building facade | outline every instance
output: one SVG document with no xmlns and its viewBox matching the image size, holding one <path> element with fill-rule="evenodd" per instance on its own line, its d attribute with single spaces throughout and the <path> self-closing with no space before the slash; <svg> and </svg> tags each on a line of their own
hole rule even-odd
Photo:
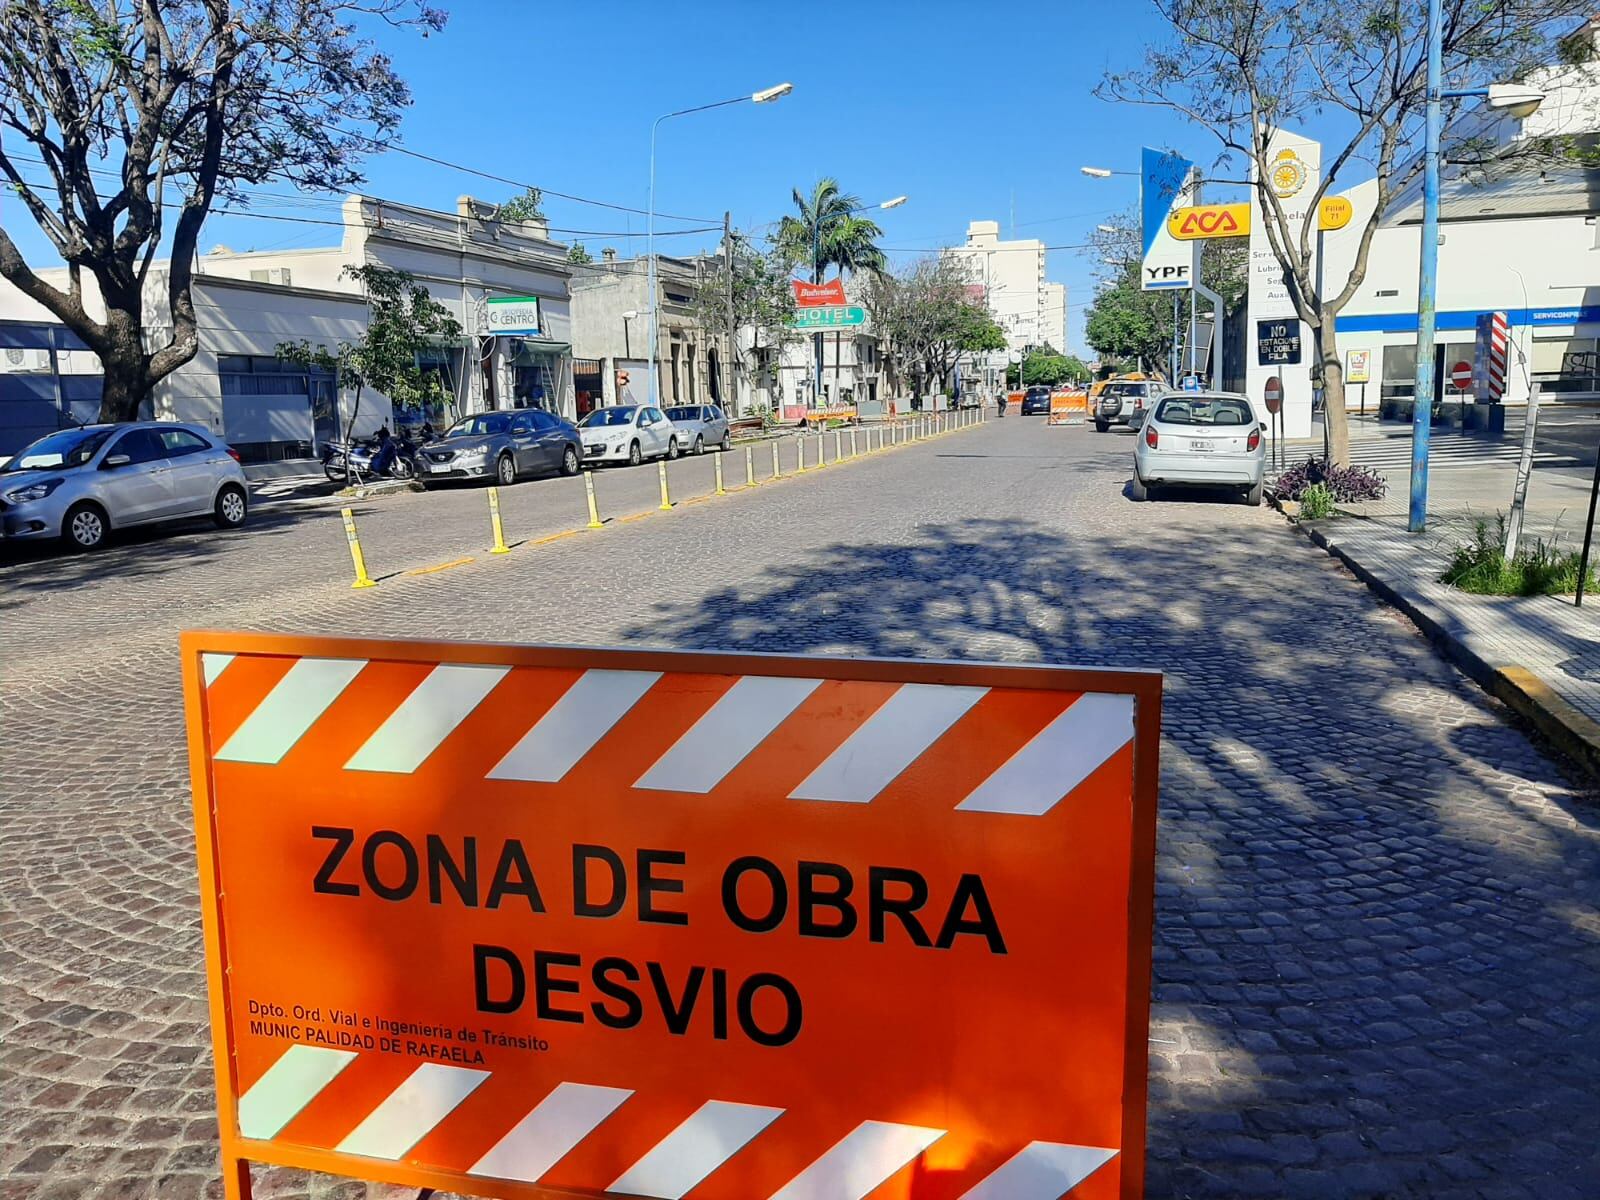
<svg viewBox="0 0 1600 1200">
<path fill-rule="evenodd" d="M 454 212 L 441 212 L 353 194 L 342 204 L 342 235 L 337 247 L 238 253 L 221 246 L 198 258 L 194 286 L 201 344 L 196 357 L 162 381 L 152 398 L 151 415 L 205 425 L 252 461 L 315 457 L 332 438 L 367 435 L 383 424 L 432 422 L 437 427 L 469 412 L 537 406 L 571 417 L 576 416 L 566 246 L 552 241 L 542 222 L 499 222 L 495 206 L 461 196 Z M 397 413 L 382 394 L 339 389 L 331 375 L 279 360 L 278 346 L 301 340 L 330 348 L 359 339 L 366 326 L 366 299 L 348 267 L 379 266 L 408 272 L 461 323 L 462 335 L 419 354 L 419 366 L 438 378 L 440 401 L 428 411 Z M 0 283 L 0 324 L 58 327 L 49 313 L 7 284 Z M 152 340 L 162 341 L 171 320 L 165 305 L 167 264 L 156 263 L 146 284 L 145 310 Z M 0 404 L 0 442 L 20 444 L 18 430 Z M 52 283 L 64 283 L 65 270 L 39 272 Z M 86 297 L 93 315 L 99 299 Z"/>
<path fill-rule="evenodd" d="M 1044 242 L 1034 239 L 1002 240 L 999 221 L 970 221 L 965 244 L 940 251 L 943 258 L 960 263 L 976 297 L 984 301 L 1005 333 L 1007 349 L 980 357 L 972 364 L 970 377 L 989 387 L 1003 379 L 1007 361 L 1016 361 L 1029 350 L 1047 345 L 1061 352 L 1067 351 L 1067 286 L 1046 280 L 1047 252 Z"/>
</svg>

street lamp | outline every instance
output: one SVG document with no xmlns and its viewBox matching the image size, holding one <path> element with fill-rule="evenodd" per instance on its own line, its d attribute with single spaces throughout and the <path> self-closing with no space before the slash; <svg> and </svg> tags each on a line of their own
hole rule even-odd
<svg viewBox="0 0 1600 1200">
<path fill-rule="evenodd" d="M 823 334 L 819 331 L 814 334 L 815 385 L 814 400 L 820 401 L 823 387 Z M 820 222 L 817 218 L 819 214 L 813 212 L 812 244 L 813 283 L 820 285 L 822 270 L 820 260 Z M 909 199 L 908 195 L 902 195 L 874 204 L 860 205 L 846 211 L 842 216 L 847 216 L 873 209 L 887 210 L 904 205 Z"/>
<path fill-rule="evenodd" d="M 631 359 L 630 321 L 637 318 L 639 314 L 637 310 L 627 310 L 621 314 L 624 324 L 625 348 L 625 358 Z"/>
<path fill-rule="evenodd" d="M 1105 224 L 1097 225 L 1097 230 L 1102 233 L 1109 234 L 1114 234 L 1118 232 L 1117 228 L 1113 226 Z"/>
<path fill-rule="evenodd" d="M 760 104 L 775 101 L 793 91 L 793 83 L 786 82 L 750 94 L 671 112 L 657 118 L 652 125 L 651 134 L 647 239 L 647 284 L 649 305 L 648 342 L 649 351 L 648 380 L 649 403 L 654 406 L 658 403 L 657 382 L 658 300 L 656 281 L 656 263 L 653 246 L 655 211 L 655 152 L 657 131 L 662 120 L 746 102 Z"/>
<path fill-rule="evenodd" d="M 1113 176 L 1138 176 L 1140 172 L 1115 170 L 1092 166 L 1080 166 L 1081 174 L 1098 179 L 1109 178 Z"/>
<path fill-rule="evenodd" d="M 1500 84 L 1468 89 L 1442 89 L 1443 16 L 1441 0 L 1429 0 L 1429 13 L 1422 222 L 1419 270 L 1418 324 L 1413 405 L 1413 445 L 1407 530 L 1420 533 L 1425 529 L 1432 405 L 1436 377 L 1435 364 L 1436 306 L 1439 209 L 1439 166 L 1443 99 L 1485 98 L 1490 106 L 1523 120 L 1534 113 L 1544 98 L 1544 92 L 1522 86 Z"/>
</svg>

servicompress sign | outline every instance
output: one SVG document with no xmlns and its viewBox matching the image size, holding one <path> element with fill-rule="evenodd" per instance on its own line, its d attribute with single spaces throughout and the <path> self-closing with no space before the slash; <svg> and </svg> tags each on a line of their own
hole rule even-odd
<svg viewBox="0 0 1600 1200">
<path fill-rule="evenodd" d="M 538 297 L 500 297 L 487 299 L 484 310 L 485 332 L 491 335 L 537 335 L 541 333 L 540 308 Z"/>
</svg>

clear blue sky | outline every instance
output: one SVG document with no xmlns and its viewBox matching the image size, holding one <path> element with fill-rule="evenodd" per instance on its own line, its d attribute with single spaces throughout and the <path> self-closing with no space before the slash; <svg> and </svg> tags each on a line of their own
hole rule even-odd
<svg viewBox="0 0 1600 1200">
<path fill-rule="evenodd" d="M 880 214 L 886 245 L 902 260 L 962 241 L 968 220 L 997 219 L 1008 237 L 1014 196 L 1015 234 L 1055 244 L 1078 244 L 1097 221 L 1136 203 L 1137 178 L 1089 179 L 1078 168 L 1087 164 L 1134 171 L 1142 144 L 1176 147 L 1205 162 L 1216 153 L 1215 139 L 1159 110 L 1098 102 L 1090 92 L 1105 69 L 1129 64 L 1161 26 L 1148 6 L 1051 1 L 989 6 L 956 0 L 858 0 L 856 4 L 711 0 L 542 4 L 496 0 L 436 0 L 452 12 L 447 30 L 428 39 L 384 28 L 376 34 L 412 87 L 415 101 L 402 126 L 402 141 L 418 150 L 555 190 L 645 208 L 650 122 L 664 112 L 791 81 L 795 92 L 772 105 L 742 105 L 664 122 L 658 146 L 658 210 L 720 220 L 725 209 L 742 230 L 776 219 L 791 207 L 790 191 L 828 173 L 868 203 L 908 193 L 908 205 Z M 366 192 L 446 210 L 462 192 L 501 201 L 515 190 L 391 153 L 368 161 Z M 237 250 L 329 244 L 338 234 L 331 226 L 213 215 L 201 239 L 204 249 L 221 242 Z M 637 236 L 578 236 L 597 257 L 602 244 L 642 253 L 645 218 L 550 197 L 545 206 L 554 226 Z M 1074 250 L 1049 255 L 1049 278 L 1069 284 L 1070 348 L 1080 352 L 1091 264 Z M 292 189 L 277 183 L 253 207 L 257 213 L 336 221 L 332 198 L 280 198 Z M 13 202 L 7 228 L 39 263 L 54 257 Z M 663 238 L 659 248 L 689 251 L 712 245 L 714 236 Z"/>
</svg>

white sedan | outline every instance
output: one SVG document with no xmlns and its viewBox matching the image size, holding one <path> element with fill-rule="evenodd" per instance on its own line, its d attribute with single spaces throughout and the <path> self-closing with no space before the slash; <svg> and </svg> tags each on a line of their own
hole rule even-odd
<svg viewBox="0 0 1600 1200">
<path fill-rule="evenodd" d="M 657 406 L 606 406 L 592 412 L 578 425 L 586 463 L 628 462 L 633 465 L 655 457 L 677 458 L 682 450 L 677 429 Z"/>
<path fill-rule="evenodd" d="M 1171 485 L 1239 488 L 1248 504 L 1261 504 L 1264 457 L 1262 435 L 1268 428 L 1246 395 L 1228 393 L 1170 393 L 1157 403 L 1138 433 L 1135 446 L 1132 499 L 1153 499 L 1158 488 Z"/>
</svg>

